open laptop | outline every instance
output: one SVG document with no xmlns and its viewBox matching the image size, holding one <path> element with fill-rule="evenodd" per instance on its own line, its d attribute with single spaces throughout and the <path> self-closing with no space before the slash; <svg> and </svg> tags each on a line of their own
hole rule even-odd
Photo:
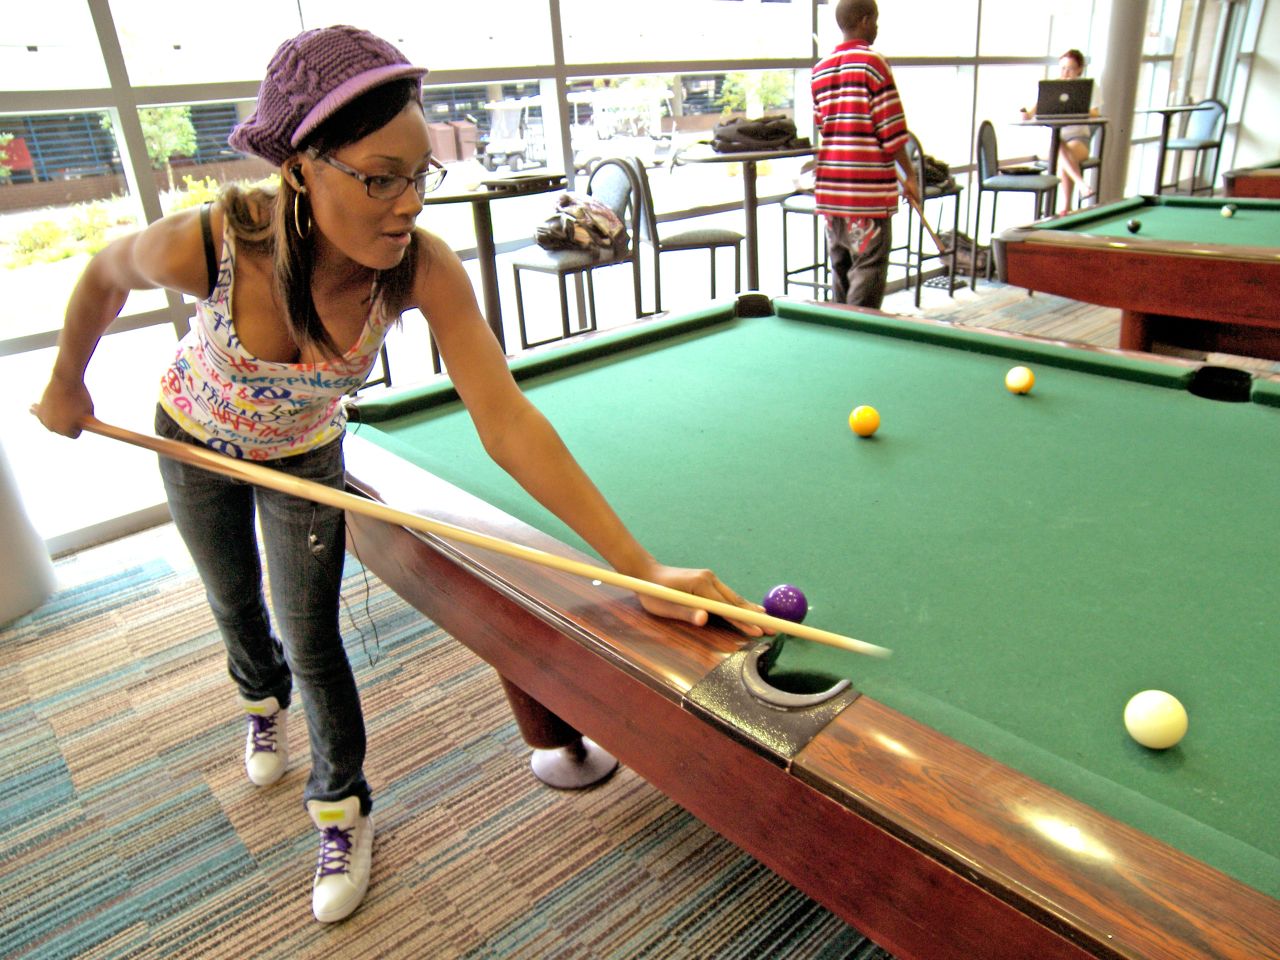
<svg viewBox="0 0 1280 960">
<path fill-rule="evenodd" d="M 1091 107 L 1094 80 L 1086 78 L 1068 79 L 1040 80 L 1036 112 L 1036 117 L 1082 117 L 1088 115 Z"/>
</svg>

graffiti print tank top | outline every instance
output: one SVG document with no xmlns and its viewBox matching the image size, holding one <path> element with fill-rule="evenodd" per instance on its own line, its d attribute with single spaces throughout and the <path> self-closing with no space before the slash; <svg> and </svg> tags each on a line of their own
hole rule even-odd
<svg viewBox="0 0 1280 960">
<path fill-rule="evenodd" d="M 347 422 L 342 397 L 363 383 L 375 362 L 390 320 L 381 317 L 375 301 L 357 341 L 342 357 L 318 363 L 288 363 L 258 359 L 245 350 L 236 335 L 232 315 L 232 295 L 236 256 L 233 233 L 226 229 L 216 283 L 209 298 L 198 303 L 192 328 L 179 344 L 175 359 L 162 380 L 160 404 L 183 429 L 215 450 L 240 459 L 267 460 L 302 453 L 326 444 L 342 434 Z"/>
</svg>

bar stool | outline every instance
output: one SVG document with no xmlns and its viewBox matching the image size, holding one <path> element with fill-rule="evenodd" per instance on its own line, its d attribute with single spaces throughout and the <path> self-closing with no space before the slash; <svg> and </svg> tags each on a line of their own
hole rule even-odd
<svg viewBox="0 0 1280 960">
<path fill-rule="evenodd" d="M 1214 191 L 1221 152 L 1226 105 L 1215 99 L 1205 99 L 1196 105 L 1203 108 L 1188 113 L 1183 137 L 1168 140 L 1167 150 L 1174 152 L 1174 182 L 1165 186 L 1177 187 L 1183 151 L 1192 151 L 1193 159 L 1189 192 L 1193 195 L 1205 189 L 1211 196 Z M 1200 154 L 1209 150 L 1214 150 L 1214 161 L 1211 175 L 1203 187 L 1196 187 L 1196 171 L 1200 163 Z M 1160 170 L 1159 179 L 1163 178 L 1164 171 Z"/>
<path fill-rule="evenodd" d="M 959 218 L 961 187 L 952 179 L 950 185 L 940 184 L 926 185 L 924 169 L 924 154 L 919 142 L 913 133 L 908 132 L 906 149 L 913 168 L 913 174 L 923 210 L 930 200 L 953 198 L 953 224 L 951 248 L 948 254 L 938 252 L 925 254 L 925 223 L 923 217 L 916 216 L 914 210 L 908 205 L 907 212 L 907 279 L 909 283 L 913 262 L 915 269 L 915 306 L 920 307 L 923 282 L 923 265 L 926 260 L 949 258 L 948 294 L 953 296 L 956 288 L 955 278 L 957 270 L 957 247 L 956 238 L 959 234 Z M 917 220 L 913 248 L 911 241 L 913 219 Z"/>
<path fill-rule="evenodd" d="M 830 267 L 825 232 L 822 228 L 821 217 L 816 211 L 816 197 L 811 193 L 796 193 L 781 200 L 782 226 L 783 294 L 787 294 L 790 286 L 794 285 L 822 293 L 821 299 L 828 300 L 831 292 Z M 813 233 L 812 261 L 801 265 L 792 265 L 789 258 L 788 220 L 791 215 L 799 215 L 810 219 Z"/>
</svg>

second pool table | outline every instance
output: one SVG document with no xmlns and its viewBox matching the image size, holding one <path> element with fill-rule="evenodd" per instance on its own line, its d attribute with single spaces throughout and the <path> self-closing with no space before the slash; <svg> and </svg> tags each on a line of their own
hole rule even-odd
<svg viewBox="0 0 1280 960">
<path fill-rule="evenodd" d="M 667 562 L 708 564 L 750 596 L 786 580 L 808 591 L 811 624 L 893 648 L 893 657 L 876 661 L 787 639 L 768 677 L 799 692 L 851 680 L 837 701 L 796 709 L 764 707 L 742 690 L 742 662 L 762 649 L 720 625 L 699 630 L 647 616 L 629 593 L 351 515 L 352 549 L 378 576 L 498 669 L 531 745 L 577 750 L 582 731 L 695 815 L 903 959 L 1280 957 L 1280 846 L 1272 801 L 1280 792 L 1275 586 L 1280 580 L 1280 381 L 1204 372 L 1186 361 L 1079 348 L 816 304 L 750 297 L 516 360 L 514 372 L 644 542 Z M 448 382 L 354 406 L 346 460 L 353 487 L 391 503 L 561 554 L 582 557 L 582 544 L 487 460 Z M 1171 690 L 1188 705 L 1192 730 L 1177 748 L 1154 753 L 1129 740 L 1120 721 L 1126 697 L 1149 686 Z M 873 439 L 855 438 L 845 420 L 856 403 L 877 405 L 884 421 Z M 1039 378 L 1030 396 L 1009 395 L 1002 380 L 1012 363 L 1031 364 Z"/>
<path fill-rule="evenodd" d="M 1165 196 L 1146 196 L 1125 199 L 1004 232 L 993 241 L 998 275 L 1003 282 L 1122 310 L 1120 348 L 1146 351 L 1157 343 L 1196 350 L 1280 359 L 1280 200 Z M 1233 218 L 1223 218 L 1221 210 L 1229 202 L 1238 208 Z M 1127 229 L 1129 221 L 1138 220 L 1141 229 L 1135 234 Z"/>
<path fill-rule="evenodd" d="M 1223 179 L 1226 195 L 1230 197 L 1247 197 L 1280 199 L 1280 159 L 1272 162 L 1248 168 L 1240 168 L 1223 173 Z"/>
</svg>

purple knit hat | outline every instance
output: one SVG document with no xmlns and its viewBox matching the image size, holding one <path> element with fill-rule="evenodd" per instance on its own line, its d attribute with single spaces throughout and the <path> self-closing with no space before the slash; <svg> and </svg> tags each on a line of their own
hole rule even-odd
<svg viewBox="0 0 1280 960">
<path fill-rule="evenodd" d="M 429 71 L 409 64 L 407 58 L 391 44 L 368 32 L 350 26 L 342 25 L 305 31 L 280 45 L 268 66 L 254 113 L 233 129 L 227 141 L 239 151 L 256 155 L 278 166 L 294 154 L 299 143 L 321 123 L 358 96 L 379 85 L 405 77 L 419 79 Z"/>
</svg>

